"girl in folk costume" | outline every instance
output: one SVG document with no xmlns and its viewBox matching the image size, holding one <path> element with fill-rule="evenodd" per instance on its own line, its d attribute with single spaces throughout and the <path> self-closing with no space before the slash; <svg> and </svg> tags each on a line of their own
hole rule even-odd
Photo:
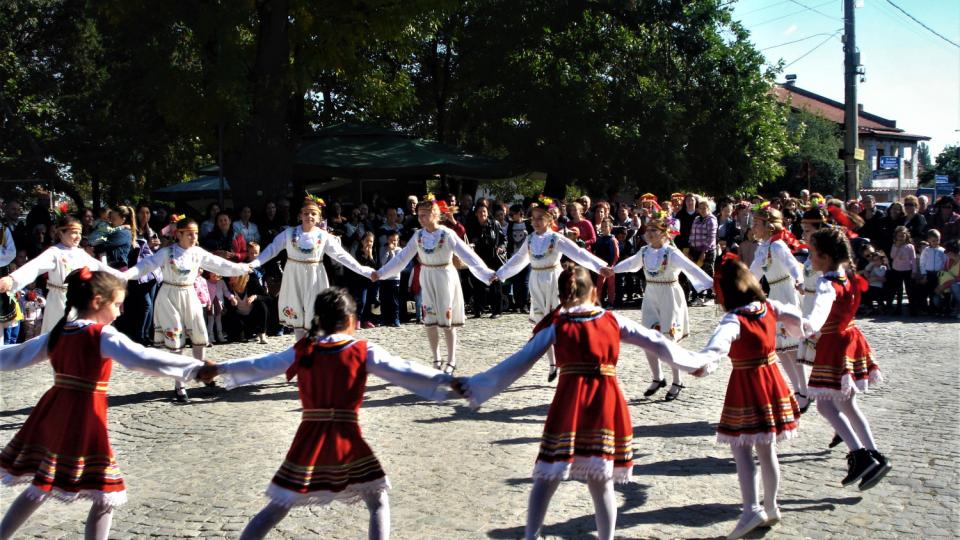
<svg viewBox="0 0 960 540">
<path fill-rule="evenodd" d="M 332 286 L 317 295 L 312 311 L 315 315 L 309 336 L 288 350 L 254 358 L 227 361 L 216 367 L 228 388 L 259 381 L 286 372 L 288 380 L 296 377 L 303 409 L 301 423 L 285 459 L 266 491 L 269 501 L 266 507 L 253 518 L 241 535 L 241 539 L 263 538 L 295 506 L 328 504 L 335 500 L 349 502 L 364 501 L 370 512 L 369 538 L 382 539 L 389 537 L 389 506 L 387 492 L 390 484 L 379 462 L 361 435 L 358 414 L 364 395 L 368 374 L 373 374 L 429 399 L 440 401 L 446 397 L 453 377 L 420 364 L 395 358 L 379 346 L 354 338 L 357 317 L 356 305 L 347 290 Z"/>
<path fill-rule="evenodd" d="M 728 355 L 733 365 L 717 430 L 717 443 L 729 443 L 736 463 L 743 504 L 742 516 L 728 538 L 739 538 L 761 525 L 770 526 L 780 521 L 780 512 L 776 502 L 779 485 L 779 467 L 775 444 L 795 437 L 801 412 L 776 363 L 776 344 L 779 326 L 795 336 L 802 336 L 802 319 L 798 308 L 766 299 L 758 282 L 745 265 L 728 253 L 718 269 L 716 290 L 718 302 L 722 304 L 726 312 L 702 353 L 712 358 L 705 371 L 714 371 L 720 357 Z M 759 502 L 757 470 L 753 459 L 754 448 L 759 459 L 764 495 L 762 508 Z"/>
<path fill-rule="evenodd" d="M 41 333 L 48 333 L 65 314 L 66 292 L 65 278 L 74 270 L 85 266 L 96 271 L 105 271 L 120 277 L 121 273 L 95 259 L 78 246 L 82 237 L 82 223 L 71 215 L 64 215 L 57 221 L 57 230 L 59 234 L 59 243 L 49 248 L 9 275 L 0 279 L 0 293 L 21 289 L 44 273 L 48 274 L 48 293 L 45 313 L 41 327 Z"/>
<path fill-rule="evenodd" d="M 844 486 L 860 481 L 859 488 L 863 491 L 874 486 L 892 467 L 892 463 L 878 451 L 867 419 L 859 409 L 856 402 L 857 393 L 867 391 L 870 384 L 883 382 L 878 366 L 873 361 L 873 353 L 862 332 L 852 322 L 860 303 L 863 281 L 852 272 L 848 273 L 845 267 L 852 259 L 852 250 L 846 234 L 838 229 L 821 229 L 811 236 L 811 257 L 814 269 L 824 273 L 817 282 L 815 303 L 804 332 L 818 338 L 814 363 L 809 382 L 810 396 L 817 399 L 817 408 L 851 450 L 848 456 L 848 475 L 840 482 Z"/>
<path fill-rule="evenodd" d="M 816 295 L 816 285 L 822 273 L 814 269 L 808 252 L 808 254 L 802 265 L 803 271 L 801 310 L 803 316 L 808 318 L 812 311 Z M 808 251 L 809 249 L 810 238 L 814 232 L 828 225 L 826 220 L 827 214 L 823 209 L 817 206 L 813 206 L 803 214 L 801 221 L 801 227 L 803 231 L 803 241 Z M 812 339 L 805 338 L 800 340 L 797 356 L 798 364 L 797 368 L 801 375 L 805 382 L 808 377 L 805 366 L 812 366 L 816 351 L 816 342 Z M 800 412 L 805 414 L 811 402 L 810 397 L 803 392 L 796 394 L 798 402 L 802 402 Z"/>
<path fill-rule="evenodd" d="M 561 234 L 551 229 L 553 218 L 548 209 L 555 204 L 548 198 L 540 198 L 540 205 L 531 209 L 531 223 L 534 228 L 534 233 L 528 236 L 515 253 L 497 272 L 497 278 L 504 281 L 517 274 L 529 265 L 531 269 L 529 284 L 530 306 L 529 320 L 535 325 L 560 305 L 558 279 L 562 271 L 560 260 L 565 255 L 578 264 L 594 272 L 598 272 L 606 267 L 606 263 Z M 555 353 L 552 347 L 546 352 L 550 367 L 548 381 L 552 382 L 557 376 Z"/>
<path fill-rule="evenodd" d="M 300 213 L 301 225 L 282 230 L 251 264 L 251 268 L 256 268 L 276 257 L 282 250 L 286 250 L 287 260 L 283 273 L 278 301 L 280 323 L 293 328 L 297 341 L 306 335 L 309 323 L 313 318 L 313 300 L 318 292 L 331 286 L 322 261 L 325 253 L 348 269 L 367 278 L 371 277 L 373 268 L 360 265 L 341 245 L 339 239 L 320 228 L 321 212 L 326 203 L 318 197 L 309 196 L 304 199 Z"/>
<path fill-rule="evenodd" d="M 799 242 L 784 228 L 780 211 L 769 207 L 768 202 L 753 207 L 753 222 L 751 229 L 758 244 L 750 269 L 756 280 L 766 277 L 769 288 L 768 298 L 784 304 L 800 307 L 799 290 L 803 283 L 803 267 L 794 257 L 793 253 L 799 246 Z M 802 366 L 796 358 L 800 339 L 787 335 L 782 325 L 779 328 L 776 352 L 791 384 L 801 408 L 805 410 L 809 405 L 807 386 Z"/>
<path fill-rule="evenodd" d="M 176 225 L 177 243 L 161 249 L 126 272 L 124 279 L 135 280 L 157 269 L 161 270 L 163 281 L 154 303 L 154 343 L 162 344 L 169 350 L 179 352 L 185 347 L 186 337 L 190 338 L 193 357 L 203 361 L 205 348 L 209 342 L 205 314 L 195 288 L 201 269 L 223 276 L 237 276 L 247 274 L 250 270 L 248 264 L 237 264 L 214 255 L 196 245 L 199 232 L 197 223 L 189 218 L 181 218 Z M 175 399 L 182 403 L 189 401 L 182 381 L 175 382 Z"/>
<path fill-rule="evenodd" d="M 699 292 L 712 286 L 712 277 L 707 274 L 670 242 L 670 238 L 678 233 L 675 219 L 661 211 L 646 223 L 644 238 L 647 243 L 637 253 L 614 266 L 611 273 L 627 273 L 643 269 L 646 280 L 646 287 L 641 310 L 642 326 L 658 330 L 671 340 L 679 342 L 689 334 L 689 315 L 684 292 L 678 280 L 681 271 L 687 276 L 695 290 Z M 653 376 L 652 383 L 643 394 L 648 398 L 667 385 L 662 375 L 659 359 L 652 351 L 646 354 Z M 665 397 L 666 402 L 676 399 L 683 387 L 680 371 L 675 365 L 672 369 L 672 385 Z"/>
<path fill-rule="evenodd" d="M 561 480 L 574 479 L 586 482 L 594 503 L 599 540 L 613 539 L 616 519 L 616 500 L 612 484 L 630 482 L 632 472 L 633 428 L 627 404 L 616 377 L 621 341 L 636 345 L 669 362 L 691 372 L 704 367 L 704 363 L 659 333 L 597 306 L 597 294 L 588 271 L 570 264 L 559 276 L 559 292 L 563 305 L 538 324 L 533 337 L 521 350 L 485 372 L 458 382 L 457 386 L 475 408 L 506 388 L 529 370 L 550 347 L 555 347 L 560 375 L 555 395 L 548 412 L 538 456 L 533 472 L 533 487 L 530 495 L 525 534 L 527 539 L 538 538 L 549 503 Z"/>
<path fill-rule="evenodd" d="M 421 313 L 433 358 L 433 366 L 439 370 L 441 366 L 439 334 L 442 327 L 447 347 L 447 363 L 442 367 L 446 373 L 452 373 L 456 367 L 456 328 L 464 324 L 465 310 L 463 295 L 458 274 L 452 263 L 453 255 L 457 256 L 477 279 L 487 284 L 496 278 L 496 273 L 487 267 L 475 252 L 450 229 L 439 225 L 440 215 L 449 212 L 444 201 L 437 202 L 429 198 L 417 204 L 418 220 L 422 228 L 414 234 L 400 253 L 379 269 L 373 276 L 374 280 L 398 275 L 414 257 L 418 256 L 421 265 L 420 280 L 422 298 Z"/>
<path fill-rule="evenodd" d="M 44 394 L 18 432 L 0 454 L 3 482 L 8 485 L 30 483 L 29 487 L 14 500 L 0 524 L 0 537 L 9 538 L 49 496 L 69 503 L 83 497 L 92 501 L 86 524 L 86 538 L 107 539 L 114 509 L 127 501 L 123 477 L 117 465 L 107 432 L 107 390 L 113 360 L 128 368 L 149 374 L 187 380 L 213 374 L 201 361 L 141 347 L 109 325 L 118 316 L 124 299 L 126 282 L 106 272 L 93 272 L 84 267 L 71 273 L 63 282 L 68 288 L 63 315 L 50 331 L 22 344 L 0 349 L 0 370 L 21 369 L 49 358 L 55 373 L 53 387 Z M 68 313 L 76 307 L 76 318 L 68 321 Z"/>
</svg>

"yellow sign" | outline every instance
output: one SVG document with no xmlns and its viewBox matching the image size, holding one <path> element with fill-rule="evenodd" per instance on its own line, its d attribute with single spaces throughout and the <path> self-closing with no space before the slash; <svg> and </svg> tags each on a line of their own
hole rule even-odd
<svg viewBox="0 0 960 540">
<path fill-rule="evenodd" d="M 855 149 L 854 157 L 856 161 L 863 161 L 865 157 L 865 152 L 863 148 L 859 148 Z"/>
</svg>

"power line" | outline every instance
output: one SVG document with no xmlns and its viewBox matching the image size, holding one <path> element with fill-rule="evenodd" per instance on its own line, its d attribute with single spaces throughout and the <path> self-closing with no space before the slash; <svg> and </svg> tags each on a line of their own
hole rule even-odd
<svg viewBox="0 0 960 540">
<path fill-rule="evenodd" d="M 801 10 L 792 12 L 787 14 L 759 22 L 759 23 L 749 25 L 749 28 L 754 28 L 768 23 L 773 22 L 787 18 L 796 15 L 803 13 L 810 8 L 806 8 Z M 822 7 L 834 3 L 834 0 L 828 0 L 828 1 L 817 5 L 812 7 L 817 8 Z"/>
<path fill-rule="evenodd" d="M 754 9 L 740 14 L 742 16 L 748 15 L 757 12 L 766 10 L 770 8 L 775 7 L 779 5 L 788 3 L 792 0 L 782 0 L 782 1 L 772 4 L 759 8 Z"/>
<path fill-rule="evenodd" d="M 789 1 L 808 10 L 816 13 L 828 18 L 835 20 L 842 20 L 839 18 L 831 15 L 827 15 L 827 14 L 813 7 L 808 6 L 796 0 L 791 0 Z M 829 4 L 830 2 L 825 3 Z"/>
<path fill-rule="evenodd" d="M 957 43 L 949 39 L 938 32 L 934 30 L 913 16 L 891 0 L 886 0 L 887 2 L 902 13 L 921 26 L 950 44 L 956 47 L 960 48 L 960 44 Z"/>
<path fill-rule="evenodd" d="M 762 51 L 768 50 L 804 41 L 811 39 L 815 37 L 827 35 L 831 37 L 836 34 L 821 33 L 817 33 L 806 37 L 791 41 L 759 49 Z M 837 32 L 841 31 L 843 29 L 838 29 Z"/>
<path fill-rule="evenodd" d="M 784 65 L 784 69 L 798 62 L 804 58 L 811 54 L 829 41 L 834 37 L 839 34 L 842 30 L 838 30 L 829 36 L 824 40 L 798 58 L 788 64 Z"/>
</svg>

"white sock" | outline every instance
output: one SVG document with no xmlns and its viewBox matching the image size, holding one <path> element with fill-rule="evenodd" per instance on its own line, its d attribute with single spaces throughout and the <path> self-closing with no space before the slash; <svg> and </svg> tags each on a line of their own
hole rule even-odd
<svg viewBox="0 0 960 540">
<path fill-rule="evenodd" d="M 113 509 L 108 506 L 96 504 L 91 505 L 85 527 L 85 540 L 106 540 L 108 539 L 112 521 Z"/>
<path fill-rule="evenodd" d="M 547 350 L 546 355 L 548 359 L 550 367 L 556 367 L 556 357 L 554 347 L 550 346 Z"/>
<path fill-rule="evenodd" d="M 758 481 L 757 468 L 754 462 L 753 455 L 753 447 L 749 445 L 732 445 L 731 449 L 736 463 L 738 479 L 740 485 L 744 515 L 751 515 L 759 512 L 761 508 L 758 501 Z"/>
<path fill-rule="evenodd" d="M 776 501 L 779 487 L 780 475 L 779 464 L 776 451 L 776 446 L 773 444 L 759 444 L 755 447 L 760 464 L 761 476 L 763 484 L 763 490 L 764 508 L 773 511 L 777 506 Z"/>
<path fill-rule="evenodd" d="M 447 348 L 447 361 L 448 365 L 453 366 L 457 365 L 456 353 L 457 339 L 456 329 L 452 327 L 443 328 L 446 346 Z"/>
<path fill-rule="evenodd" d="M 660 363 L 658 358 L 650 353 L 645 351 L 645 354 L 652 373 L 652 379 L 656 381 L 660 381 L 663 377 L 661 368 Z"/>
<path fill-rule="evenodd" d="M 796 393 L 807 395 L 807 383 L 803 371 L 802 365 L 796 360 L 797 354 L 797 350 L 790 350 L 788 351 L 781 351 L 777 353 L 781 364 L 785 373 L 790 381 L 792 389 Z"/>
<path fill-rule="evenodd" d="M 560 484 L 560 480 L 549 480 L 538 478 L 533 480 L 533 486 L 531 490 L 528 502 L 528 507 L 527 520 L 525 528 L 525 540 L 537 540 L 539 536 L 550 501 Z"/>
<path fill-rule="evenodd" d="M 616 499 L 613 487 L 613 479 L 602 481 L 591 480 L 587 482 L 594 503 L 595 511 L 595 517 L 597 528 L 598 540 L 613 540 L 616 523 L 617 514 Z"/>
<path fill-rule="evenodd" d="M 869 423 L 859 408 L 856 401 L 856 396 L 852 396 L 849 400 L 836 401 L 836 405 L 856 434 L 857 437 L 865 448 L 876 451 L 876 446 Z"/>
<path fill-rule="evenodd" d="M 39 500 L 29 497 L 25 491 L 19 495 L 9 507 L 0 524 L 0 540 L 6 540 L 12 537 L 15 532 L 20 528 L 39 507 L 43 504 L 44 500 Z"/>
<path fill-rule="evenodd" d="M 365 495 L 364 500 L 370 513 L 370 518 L 368 536 L 370 540 L 388 540 L 390 533 L 390 515 L 389 498 L 387 492 L 383 491 L 378 493 Z"/>
<path fill-rule="evenodd" d="M 241 533 L 240 540 L 258 540 L 263 538 L 288 514 L 290 509 L 269 502 L 248 524 Z"/>
<path fill-rule="evenodd" d="M 434 366 L 439 366 L 441 362 L 439 343 L 439 328 L 436 326 L 426 326 L 425 329 L 427 335 L 428 343 L 433 359 Z"/>
<path fill-rule="evenodd" d="M 828 421 L 835 431 L 843 440 L 851 451 L 855 451 L 863 448 L 862 443 L 852 428 L 850 423 L 844 413 L 839 409 L 838 405 L 842 400 L 818 399 L 816 402 L 818 412 Z"/>
</svg>

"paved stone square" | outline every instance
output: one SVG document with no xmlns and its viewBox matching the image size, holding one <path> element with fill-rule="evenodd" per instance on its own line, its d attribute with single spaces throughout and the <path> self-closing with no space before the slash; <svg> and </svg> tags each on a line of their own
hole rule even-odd
<svg viewBox="0 0 960 540">
<path fill-rule="evenodd" d="M 955 538 L 960 536 L 960 369 L 960 325 L 956 321 L 887 319 L 859 323 L 875 349 L 887 383 L 860 401 L 882 449 L 896 465 L 888 477 L 868 493 L 838 485 L 845 471 L 845 449 L 826 449 L 833 432 L 813 408 L 801 421 L 801 438 L 780 447 L 782 525 L 753 535 L 774 538 Z M 190 405 L 172 404 L 172 381 L 133 373 L 116 364 L 109 397 L 111 439 L 128 486 L 130 502 L 115 513 L 112 538 L 234 538 L 265 501 L 261 494 L 282 460 L 299 422 L 297 388 L 278 377 L 259 385 L 233 390 L 192 388 Z M 435 405 L 371 377 L 361 419 L 365 434 L 391 479 L 392 537 L 400 539 L 521 538 L 531 473 L 544 418 L 553 393 L 544 360 L 506 392 L 475 413 L 460 404 Z M 618 538 L 716 538 L 729 532 L 740 512 L 740 496 L 729 447 L 714 444 L 714 425 L 718 421 L 730 364 L 709 378 L 688 380 L 688 387 L 674 403 L 641 398 L 651 374 L 640 350 L 624 345 L 618 376 L 629 401 L 635 428 L 635 482 L 619 487 Z M 524 315 L 507 315 L 497 320 L 471 319 L 460 333 L 461 372 L 468 374 L 485 368 L 522 346 L 531 331 Z M 336 503 L 327 508 L 295 509 L 269 538 L 357 539 L 366 537 L 366 507 Z M 0 445 L 10 440 L 53 379 L 47 363 L 0 376 Z M 563 483 L 547 515 L 545 533 L 551 538 L 591 538 L 594 527 L 592 504 L 584 483 Z M 80 538 L 89 504 L 48 502 L 19 533 L 20 538 Z M 426 360 L 424 329 L 406 324 L 400 328 L 364 330 L 359 333 L 403 357 Z M 280 350 L 293 344 L 291 336 L 269 339 L 269 345 L 239 344 L 217 346 L 207 351 L 213 360 Z M 702 347 L 719 316 L 714 307 L 692 308 L 693 333 L 686 345 Z M 0 511 L 4 511 L 21 488 L 0 488 Z M 638 310 L 625 310 L 627 316 L 639 320 Z"/>
</svg>

